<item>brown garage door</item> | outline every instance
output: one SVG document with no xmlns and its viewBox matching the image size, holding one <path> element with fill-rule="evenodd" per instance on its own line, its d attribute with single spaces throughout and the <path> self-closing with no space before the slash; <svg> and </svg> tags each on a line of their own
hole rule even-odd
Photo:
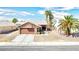
<svg viewBox="0 0 79 59">
<path fill-rule="evenodd" d="M 21 28 L 20 31 L 21 34 L 34 34 L 35 30 L 34 32 L 34 28 Z"/>
</svg>

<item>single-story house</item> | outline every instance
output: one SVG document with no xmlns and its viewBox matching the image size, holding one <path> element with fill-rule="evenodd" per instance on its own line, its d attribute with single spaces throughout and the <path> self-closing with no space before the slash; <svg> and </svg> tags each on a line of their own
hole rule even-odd
<svg viewBox="0 0 79 59">
<path fill-rule="evenodd" d="M 39 28 L 39 26 L 30 22 L 28 22 L 24 23 L 24 24 L 20 26 L 20 34 L 33 34 L 37 33 L 37 28 Z"/>
<path fill-rule="evenodd" d="M 34 34 L 38 32 L 38 29 L 41 29 L 42 31 L 46 31 L 46 29 L 47 25 L 45 24 L 38 24 L 31 22 L 27 22 L 23 24 L 22 24 L 19 29 L 20 30 L 20 34 Z"/>
</svg>

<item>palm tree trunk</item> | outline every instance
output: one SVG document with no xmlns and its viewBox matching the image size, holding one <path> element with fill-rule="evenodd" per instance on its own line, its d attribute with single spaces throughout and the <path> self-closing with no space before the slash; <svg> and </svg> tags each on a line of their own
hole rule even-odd
<svg viewBox="0 0 79 59">
<path fill-rule="evenodd" d="M 71 32 L 69 28 L 67 28 L 67 35 L 70 36 L 71 34 Z"/>
</svg>

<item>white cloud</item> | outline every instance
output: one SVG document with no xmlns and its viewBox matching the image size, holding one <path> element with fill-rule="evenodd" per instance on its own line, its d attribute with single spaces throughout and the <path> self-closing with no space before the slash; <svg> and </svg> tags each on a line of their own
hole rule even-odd
<svg viewBox="0 0 79 59">
<path fill-rule="evenodd" d="M 4 13 L 4 15 L 16 15 L 16 13 Z"/>
<path fill-rule="evenodd" d="M 66 10 L 70 10 L 76 8 L 78 8 L 79 9 L 78 7 L 64 7 L 60 8 L 54 7 L 45 7 L 45 10 L 63 10 L 61 11 Z"/>
<path fill-rule="evenodd" d="M 75 9 L 73 8 L 79 9 L 78 7 L 64 7 L 60 8 L 54 7 L 45 7 L 45 10 L 63 10 L 61 11 L 66 10 L 70 10 Z"/>
<path fill-rule="evenodd" d="M 58 19 L 62 18 L 67 15 L 71 15 L 71 14 L 64 12 L 60 12 L 52 11 L 55 18 L 60 18 Z"/>
<path fill-rule="evenodd" d="M 45 10 L 51 10 L 53 8 L 51 7 L 45 7 Z"/>
<path fill-rule="evenodd" d="M 8 9 L 0 9 L 0 12 L 5 13 L 15 13 L 16 11 Z"/>
<path fill-rule="evenodd" d="M 58 10 L 70 10 L 76 8 L 74 7 L 65 7 L 61 9 Z"/>
<path fill-rule="evenodd" d="M 15 15 L 13 14 L 17 12 L 15 10 L 5 9 L 0 9 L 0 14 L 3 15 Z"/>
<path fill-rule="evenodd" d="M 0 9 L 0 12 L 10 12 L 11 13 L 16 12 L 16 11 L 8 9 Z"/>
<path fill-rule="evenodd" d="M 24 16 L 29 15 L 35 15 L 29 12 L 23 11 L 19 11 L 8 9 L 0 9 L 0 14 L 3 15 L 20 15 Z"/>
<path fill-rule="evenodd" d="M 17 12 L 21 15 L 25 15 L 23 16 L 30 15 L 34 15 L 34 14 L 24 11 L 20 11 L 22 12 Z"/>
<path fill-rule="evenodd" d="M 36 13 L 43 14 L 44 14 L 45 11 L 44 10 L 40 10 Z"/>
<path fill-rule="evenodd" d="M 4 14 L 5 13 L 0 11 L 0 14 Z"/>
</svg>

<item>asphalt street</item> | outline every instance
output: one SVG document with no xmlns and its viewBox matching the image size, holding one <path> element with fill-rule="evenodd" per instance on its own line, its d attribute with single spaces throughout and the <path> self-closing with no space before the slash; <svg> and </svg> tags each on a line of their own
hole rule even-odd
<svg viewBox="0 0 79 59">
<path fill-rule="evenodd" d="M 0 51 L 79 51 L 79 45 L 71 45 L 63 46 L 65 45 L 61 46 L 0 46 Z"/>
</svg>

